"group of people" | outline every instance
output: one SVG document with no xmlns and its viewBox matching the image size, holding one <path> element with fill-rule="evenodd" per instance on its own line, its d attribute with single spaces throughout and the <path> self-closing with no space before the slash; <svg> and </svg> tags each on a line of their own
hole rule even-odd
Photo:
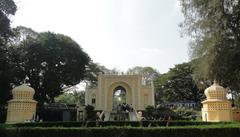
<svg viewBox="0 0 240 137">
<path fill-rule="evenodd" d="M 129 112 L 133 112 L 133 108 L 131 103 L 131 105 L 125 103 L 119 104 L 118 103 L 117 110 L 118 114 L 120 112 L 124 112 L 128 113 Z"/>
</svg>

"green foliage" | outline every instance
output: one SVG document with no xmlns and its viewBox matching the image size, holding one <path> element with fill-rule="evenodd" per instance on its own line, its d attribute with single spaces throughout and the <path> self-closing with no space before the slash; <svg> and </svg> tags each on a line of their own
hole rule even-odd
<svg viewBox="0 0 240 137">
<path fill-rule="evenodd" d="M 181 107 L 178 108 L 174 111 L 176 114 L 178 118 L 178 120 L 197 120 L 197 117 L 199 117 L 198 113 L 196 113 L 198 112 L 192 109 L 188 109 Z"/>
<path fill-rule="evenodd" d="M 234 101 L 234 105 L 239 108 L 240 108 L 240 97 L 238 96 Z"/>
<path fill-rule="evenodd" d="M 0 0 L 0 107 L 4 107 L 5 104 L 8 99 L 9 99 L 10 95 L 9 91 L 11 88 L 11 81 L 12 79 L 10 74 L 12 70 L 13 66 L 10 65 L 10 60 L 7 53 L 8 53 L 8 43 L 11 38 L 13 35 L 13 33 L 10 24 L 10 16 L 15 14 L 17 8 L 13 0 Z"/>
<path fill-rule="evenodd" d="M 41 136 L 47 137 L 51 137 L 55 136 L 60 137 L 71 137 L 75 136 L 88 137 L 102 137 L 106 136 L 119 137 L 119 136 L 126 137 L 131 137 L 135 136 L 140 137 L 147 137 L 145 136 L 153 137 L 157 137 L 161 136 L 168 137 L 218 137 L 225 137 L 226 135 L 229 137 L 233 137 L 238 136 L 240 132 L 239 125 L 239 124 L 233 125 L 235 124 L 230 124 L 228 125 L 222 125 L 200 126 L 194 126 L 188 127 L 190 126 L 182 127 L 170 127 L 164 128 L 160 127 L 150 128 L 145 128 L 123 127 L 112 127 L 88 128 L 82 127 L 84 128 L 73 128 L 55 127 L 47 128 L 41 127 L 33 128 L 29 127 L 15 128 L 7 128 L 1 127 L 0 130 L 1 132 L 0 136 L 3 137 L 12 137 L 16 136 L 21 137 L 43 137 Z"/>
<path fill-rule="evenodd" d="M 10 15 L 14 15 L 17 9 L 17 8 L 13 0 L 0 0 L 0 48 L 2 48 L 7 43 L 9 39 L 12 35 L 13 34 L 10 26 L 10 21 L 9 17 Z"/>
<path fill-rule="evenodd" d="M 192 126 L 207 126 L 211 125 L 216 126 L 222 126 L 237 125 L 237 123 L 225 122 L 217 122 L 210 123 L 212 122 L 193 121 L 179 121 L 167 120 L 155 121 L 149 120 L 146 120 L 142 121 L 91 121 L 71 122 L 50 122 L 30 123 L 21 123 L 9 125 L 3 124 L 1 125 L 0 123 L 0 127 L 15 127 L 19 128 L 30 127 L 44 127 L 48 128 L 55 127 L 114 127 L 112 126 L 119 127 L 163 127 L 169 126 L 168 127 Z"/>
<path fill-rule="evenodd" d="M 147 105 L 146 110 L 144 114 L 144 117 L 148 120 L 168 120 L 170 118 L 176 120 L 177 120 L 178 117 L 177 116 L 174 111 L 169 108 L 160 106 L 156 108 L 152 106 L 148 106 Z"/>
<path fill-rule="evenodd" d="M 148 120 L 153 120 L 155 118 L 156 114 L 156 110 L 155 110 L 154 106 L 147 106 L 145 109 L 145 118 Z"/>
<path fill-rule="evenodd" d="M 159 103 L 168 102 L 189 101 L 193 101 L 197 103 L 200 103 L 200 101 L 203 95 L 203 92 L 199 90 L 192 77 L 193 69 L 191 65 L 191 61 L 190 63 L 186 63 L 175 65 L 175 67 L 171 69 L 166 73 L 159 76 L 154 82 L 155 89 L 156 93 L 156 101 L 159 105 Z"/>
<path fill-rule="evenodd" d="M 203 80 L 201 81 L 209 80 L 213 81 L 215 79 L 222 85 L 229 88 L 233 91 L 239 92 L 240 88 L 239 79 L 240 81 L 240 43 L 240 29 L 239 25 L 240 17 L 240 4 L 239 0 L 180 0 L 182 7 L 182 11 L 184 15 L 185 19 L 181 26 L 183 29 L 183 33 L 192 37 L 192 43 L 190 46 L 192 59 L 197 59 L 195 64 L 196 70 L 194 73 L 194 78 L 198 81 Z"/>
<path fill-rule="evenodd" d="M 147 67 L 135 66 L 135 67 L 128 69 L 126 73 L 129 74 L 141 75 L 143 76 L 143 80 L 146 85 L 151 85 L 151 82 L 154 81 L 157 76 L 159 76 L 159 72 L 155 69 L 154 69 L 151 67 Z"/>
<path fill-rule="evenodd" d="M 94 111 L 94 107 L 90 105 L 87 105 L 85 108 L 87 116 L 87 120 L 90 121 L 92 121 L 96 119 L 96 112 Z"/>
<path fill-rule="evenodd" d="M 98 76 L 103 73 L 101 69 L 101 66 L 99 64 L 95 63 L 94 64 L 91 60 L 89 63 L 89 64 L 86 69 L 86 76 L 85 81 L 88 87 L 95 87 L 97 86 Z"/>
<path fill-rule="evenodd" d="M 7 113 L 7 109 L 4 108 L 0 108 L 0 123 L 4 123 L 6 121 Z"/>
<path fill-rule="evenodd" d="M 56 121 L 54 122 L 59 121 L 63 121 L 63 110 L 57 109 L 44 109 L 42 112 L 41 120 L 45 121 L 49 121 L 47 122 L 52 121 Z"/>
<path fill-rule="evenodd" d="M 168 120 L 170 117 L 170 119 L 177 120 L 178 117 L 177 116 L 175 112 L 169 108 L 160 106 L 156 108 L 156 119 L 164 120 Z"/>
<path fill-rule="evenodd" d="M 55 98 L 55 102 L 59 103 L 74 104 L 79 104 L 84 105 L 85 103 L 85 92 L 83 91 L 79 92 L 75 91 L 71 93 L 63 93 L 63 94 L 56 97 Z"/>
<path fill-rule="evenodd" d="M 18 26 L 15 28 L 13 28 L 14 37 L 12 37 L 10 43 L 8 43 L 12 46 L 20 46 L 18 45 L 22 43 L 22 42 L 27 40 L 28 39 L 36 39 L 38 35 L 38 33 L 33 30 L 30 28 L 29 28 L 22 26 Z"/>
<path fill-rule="evenodd" d="M 199 115 L 198 111 L 196 111 L 192 109 L 183 108 L 181 107 L 174 110 L 171 109 L 167 107 L 160 106 L 156 108 L 152 106 L 147 106 L 145 111 L 144 116 L 147 120 L 188 120 L 186 121 L 193 120 L 198 120 L 196 119 L 200 116 Z"/>
<path fill-rule="evenodd" d="M 85 82 L 86 82 L 88 87 L 95 87 L 97 86 L 98 76 L 101 74 L 111 74 L 109 75 L 123 74 L 123 72 L 119 71 L 117 68 L 109 69 L 104 66 L 97 63 L 95 63 L 91 61 L 87 67 L 86 74 Z"/>
<path fill-rule="evenodd" d="M 41 120 L 42 119 L 44 121 L 46 121 L 50 123 L 52 122 L 53 123 L 57 121 L 62 121 L 64 120 L 63 116 L 65 110 L 66 111 L 70 114 L 70 119 L 67 120 L 72 121 L 76 121 L 76 116 L 77 112 L 78 111 L 74 110 L 69 109 L 71 110 L 58 109 L 54 109 L 48 108 L 50 109 L 46 108 L 48 109 L 45 108 L 42 112 Z M 57 124 L 54 125 L 57 126 Z"/>
<path fill-rule="evenodd" d="M 27 37 L 27 39 L 21 42 L 20 46 L 17 46 L 12 49 L 13 54 L 13 60 L 17 68 L 15 84 L 20 83 L 24 81 L 31 84 L 31 85 L 36 91 L 35 95 L 35 99 L 39 102 L 40 105 L 46 102 L 54 102 L 54 97 L 58 96 L 65 88 L 70 87 L 77 84 L 85 78 L 86 67 L 89 63 L 90 59 L 87 54 L 83 51 L 79 45 L 69 37 L 60 34 L 56 34 L 50 32 L 40 33 L 35 37 Z"/>
</svg>

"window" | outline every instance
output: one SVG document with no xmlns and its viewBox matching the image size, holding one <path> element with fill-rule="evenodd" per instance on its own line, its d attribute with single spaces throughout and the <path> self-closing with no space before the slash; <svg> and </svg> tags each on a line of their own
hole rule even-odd
<svg viewBox="0 0 240 137">
<path fill-rule="evenodd" d="M 96 99 L 94 98 L 92 98 L 92 104 L 95 104 L 96 103 Z"/>
<path fill-rule="evenodd" d="M 91 96 L 92 101 L 91 99 L 91 104 L 94 105 L 96 104 L 96 96 L 97 95 L 93 94 Z"/>
</svg>

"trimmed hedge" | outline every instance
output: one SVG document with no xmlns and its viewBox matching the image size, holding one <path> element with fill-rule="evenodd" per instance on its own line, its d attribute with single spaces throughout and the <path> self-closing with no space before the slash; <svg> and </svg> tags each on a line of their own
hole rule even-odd
<svg viewBox="0 0 240 137">
<path fill-rule="evenodd" d="M 24 127 L 18 128 L 10 127 L 6 128 L 0 127 L 0 137 L 227 137 L 235 137 L 239 136 L 240 132 L 239 124 L 237 125 L 233 125 L 222 125 L 200 126 L 196 126 L 188 127 L 190 126 L 180 127 L 167 127 L 163 128 L 159 127 L 152 128 L 134 127 L 104 127 L 92 128 L 94 127 L 88 128 L 72 128 L 54 127 L 50 127 L 46 128 L 42 127 L 34 127 L 36 128 Z"/>
<path fill-rule="evenodd" d="M 140 121 L 142 122 L 134 121 L 136 122 L 130 121 L 102 121 L 98 122 L 94 121 L 84 121 L 82 122 L 50 122 L 32 123 L 26 123 L 14 124 L 11 126 L 16 127 L 98 127 L 117 126 L 121 126 L 140 127 L 155 127 L 178 126 L 185 126 L 202 125 L 221 124 L 222 124 L 222 122 L 220 123 L 200 122 L 192 121 Z M 230 122 L 225 122 L 228 123 Z"/>
<path fill-rule="evenodd" d="M 59 109 L 45 109 L 41 112 L 42 114 L 41 119 L 43 119 L 45 121 L 53 121 L 51 122 L 58 121 L 63 121 L 63 114 L 65 110 Z M 76 119 L 76 114 L 77 114 L 76 110 L 68 110 L 66 111 L 70 113 L 70 117 L 69 121 L 75 121 Z"/>
</svg>

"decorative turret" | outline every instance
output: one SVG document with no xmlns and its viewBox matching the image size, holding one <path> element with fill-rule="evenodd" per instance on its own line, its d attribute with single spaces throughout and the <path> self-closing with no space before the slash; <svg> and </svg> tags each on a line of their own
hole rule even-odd
<svg viewBox="0 0 240 137">
<path fill-rule="evenodd" d="M 35 93 L 35 90 L 32 88 L 24 84 L 22 85 L 21 85 L 17 87 L 16 87 L 12 90 L 13 98 L 14 99 L 27 99 L 32 100 Z"/>
<path fill-rule="evenodd" d="M 226 96 L 227 94 L 226 90 L 221 86 L 216 83 L 216 81 L 214 81 L 214 84 L 207 88 L 204 92 L 207 98 L 207 100 L 213 99 L 226 100 L 227 100 Z"/>
<path fill-rule="evenodd" d="M 214 84 L 207 88 L 204 92 L 207 98 L 207 99 L 202 102 L 203 106 L 202 111 L 202 120 L 204 121 L 213 122 L 228 121 L 232 121 L 233 117 L 232 118 L 232 113 L 231 102 L 227 100 L 227 96 L 226 98 L 227 93 L 225 89 L 226 88 L 224 88 L 216 83 L 216 81 L 214 81 Z"/>
<path fill-rule="evenodd" d="M 8 124 L 15 123 L 19 123 L 27 121 L 34 120 L 35 115 L 36 111 L 36 107 L 37 101 L 33 100 L 34 93 L 35 93 L 34 89 L 24 84 L 17 87 L 16 87 L 12 90 L 13 98 L 12 100 L 8 101 L 8 106 L 7 119 L 6 123 L 10 123 Z"/>
</svg>

